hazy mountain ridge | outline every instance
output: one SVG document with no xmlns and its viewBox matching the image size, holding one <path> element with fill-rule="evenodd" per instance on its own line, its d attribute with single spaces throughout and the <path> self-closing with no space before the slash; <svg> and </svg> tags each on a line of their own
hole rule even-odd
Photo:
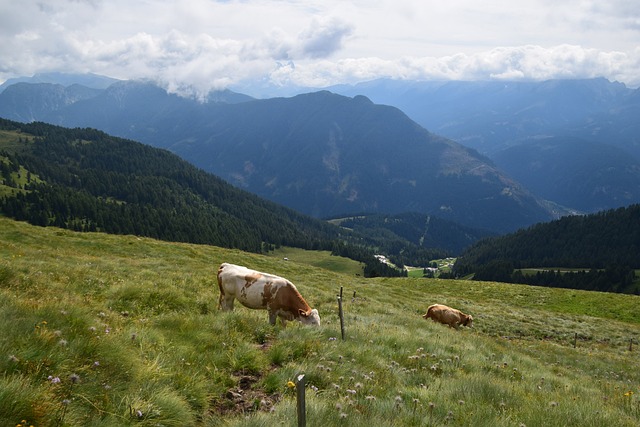
<svg viewBox="0 0 640 427">
<path fill-rule="evenodd" d="M 640 97 L 637 90 L 630 89 L 622 84 L 600 78 L 577 80 L 553 80 L 541 82 L 476 82 L 462 81 L 440 82 L 416 82 L 380 80 L 349 86 L 331 87 L 333 91 L 347 95 L 363 94 L 371 98 L 374 102 L 396 106 L 427 129 L 458 141 L 489 155 L 520 139 L 538 136 L 571 136 L 594 140 L 605 140 L 626 150 L 635 155 L 640 154 L 640 139 L 637 121 L 629 121 L 631 114 L 640 111 Z"/>
<path fill-rule="evenodd" d="M 0 95 L 2 102 L 0 102 L 0 117 L 23 122 L 29 122 L 42 120 L 53 112 L 72 105 L 81 100 L 93 98 L 101 93 L 101 89 L 94 89 L 76 84 L 66 87 L 60 84 L 40 83 L 26 83 L 20 82 L 7 87 Z"/>
<path fill-rule="evenodd" d="M 549 137 L 523 141 L 519 144 L 506 148 L 494 154 L 494 160 L 497 165 L 536 194 L 550 200 L 558 200 L 581 211 L 590 212 L 625 206 L 640 201 L 640 162 L 623 150 L 617 147 L 570 137 Z"/>
<path fill-rule="evenodd" d="M 615 208 L 640 201 L 640 176 L 637 169 L 640 165 L 640 90 L 629 89 L 625 85 L 600 78 L 580 80 L 553 80 L 541 82 L 417 82 L 378 80 L 351 86 L 337 86 L 331 90 L 348 95 L 356 93 L 365 94 L 376 102 L 397 106 L 419 123 L 432 131 L 474 148 L 495 161 L 497 165 L 539 196 L 549 199 L 556 203 L 586 212 Z M 555 150 L 548 149 L 551 140 L 555 146 Z M 530 157 L 537 167 L 527 163 Z"/>
<path fill-rule="evenodd" d="M 0 85 L 0 93 L 8 87 L 18 83 L 29 83 L 33 84 L 42 83 L 61 85 L 65 87 L 71 86 L 76 84 L 94 89 L 104 89 L 121 80 L 92 73 L 87 73 L 81 74 L 75 73 L 48 72 L 50 73 L 38 73 L 29 77 L 21 77 L 9 79 Z"/>
<path fill-rule="evenodd" d="M 212 170 L 239 186 L 294 209 L 320 217 L 361 211 L 396 213 L 408 211 L 429 212 L 477 227 L 505 229 L 527 223 L 526 215 L 532 214 L 538 218 L 550 218 L 533 197 L 471 150 L 428 132 L 413 122 L 398 109 L 374 104 L 364 97 L 347 98 L 327 92 L 318 92 L 292 97 L 257 101 L 233 106 L 213 114 L 216 118 L 201 126 L 203 134 L 192 138 L 206 142 L 197 146 L 191 141 L 170 146 L 171 150 L 204 169 Z M 508 219 L 483 204 L 489 199 L 494 203 L 504 203 L 512 206 L 514 215 Z M 518 213 L 519 203 L 527 206 Z"/>
<path fill-rule="evenodd" d="M 414 211 L 432 214 L 473 227 L 507 231 L 556 217 L 542 203 L 476 152 L 425 130 L 396 108 L 374 104 L 364 96 L 349 98 L 324 91 L 283 98 L 260 100 L 243 100 L 237 103 L 202 103 L 173 95 L 149 83 L 118 82 L 96 96 L 53 111 L 41 120 L 69 127 L 94 127 L 118 136 L 138 140 L 157 147 L 167 148 L 196 165 L 256 194 L 313 216 L 322 217 L 361 211 L 392 213 Z"/>
</svg>

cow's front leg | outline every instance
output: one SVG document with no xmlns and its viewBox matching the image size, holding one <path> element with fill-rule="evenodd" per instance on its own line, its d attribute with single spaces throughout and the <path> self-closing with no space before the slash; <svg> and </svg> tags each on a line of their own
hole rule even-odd
<svg viewBox="0 0 640 427">
<path fill-rule="evenodd" d="M 286 327 L 287 323 L 287 319 L 283 316 L 279 316 L 281 324 L 283 328 Z"/>
<path fill-rule="evenodd" d="M 277 317 L 277 314 L 274 312 L 270 310 L 268 311 L 269 317 L 269 323 L 274 326 L 275 326 Z"/>
</svg>

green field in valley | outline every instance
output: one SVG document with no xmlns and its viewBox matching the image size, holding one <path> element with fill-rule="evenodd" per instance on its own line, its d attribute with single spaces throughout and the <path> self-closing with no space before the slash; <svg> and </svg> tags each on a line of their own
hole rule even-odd
<svg viewBox="0 0 640 427">
<path fill-rule="evenodd" d="M 280 247 L 266 255 L 282 261 L 291 261 L 300 264 L 306 264 L 311 266 L 325 269 L 342 274 L 355 276 L 363 274 L 363 264 L 353 260 L 344 257 L 332 256 L 329 251 L 313 251 L 289 247 Z"/>
</svg>

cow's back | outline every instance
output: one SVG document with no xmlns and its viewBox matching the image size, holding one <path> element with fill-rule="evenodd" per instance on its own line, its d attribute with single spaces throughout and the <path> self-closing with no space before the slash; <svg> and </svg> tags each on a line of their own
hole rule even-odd
<svg viewBox="0 0 640 427">
<path fill-rule="evenodd" d="M 425 318 L 430 318 L 436 321 L 450 326 L 455 327 L 460 323 L 461 319 L 461 313 L 459 310 L 440 304 L 434 304 L 428 308 Z"/>
<path fill-rule="evenodd" d="M 227 263 L 222 263 L 218 269 L 217 278 L 221 294 L 226 295 L 231 295 L 235 296 L 241 284 L 240 281 L 240 274 L 244 268 L 244 267 L 239 266 Z"/>
<path fill-rule="evenodd" d="M 243 305 L 249 308 L 256 309 L 265 309 L 270 302 L 272 294 L 276 293 L 277 289 L 288 282 L 284 279 L 277 276 L 252 270 L 245 267 L 226 263 L 222 263 L 218 271 L 218 282 L 221 294 L 226 298 L 235 298 Z"/>
<path fill-rule="evenodd" d="M 440 321 L 448 310 L 451 310 L 451 308 L 447 306 L 439 304 L 435 304 L 428 307 L 427 312 L 425 317 Z"/>
</svg>

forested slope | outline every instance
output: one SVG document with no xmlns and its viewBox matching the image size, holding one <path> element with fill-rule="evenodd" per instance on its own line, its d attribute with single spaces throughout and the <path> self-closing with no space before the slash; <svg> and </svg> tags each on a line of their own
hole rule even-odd
<svg viewBox="0 0 640 427">
<path fill-rule="evenodd" d="M 455 273 L 461 276 L 474 273 L 476 279 L 574 288 L 637 293 L 639 289 L 634 282 L 634 269 L 640 269 L 640 204 L 584 216 L 569 216 L 547 223 L 543 223 L 500 237 L 483 240 L 470 247 L 456 262 Z M 519 270 L 532 267 L 544 269 L 535 275 L 527 277 Z M 577 269 L 585 272 L 575 274 L 559 273 L 559 269 Z"/>
<path fill-rule="evenodd" d="M 332 240 L 338 238 L 341 232 L 339 228 L 272 203 L 235 188 L 213 175 L 203 172 L 168 152 L 131 141 L 112 137 L 100 131 L 89 129 L 67 129 L 40 123 L 24 124 L 0 120 L 0 129 L 4 130 L 1 159 L 4 196 L 0 201 L 0 209 L 8 216 L 42 226 L 51 225 L 83 231 L 101 231 L 118 234 L 132 234 L 157 238 L 164 240 L 211 244 L 256 252 L 261 251 L 263 243 L 309 248 L 330 248 Z"/>
</svg>

